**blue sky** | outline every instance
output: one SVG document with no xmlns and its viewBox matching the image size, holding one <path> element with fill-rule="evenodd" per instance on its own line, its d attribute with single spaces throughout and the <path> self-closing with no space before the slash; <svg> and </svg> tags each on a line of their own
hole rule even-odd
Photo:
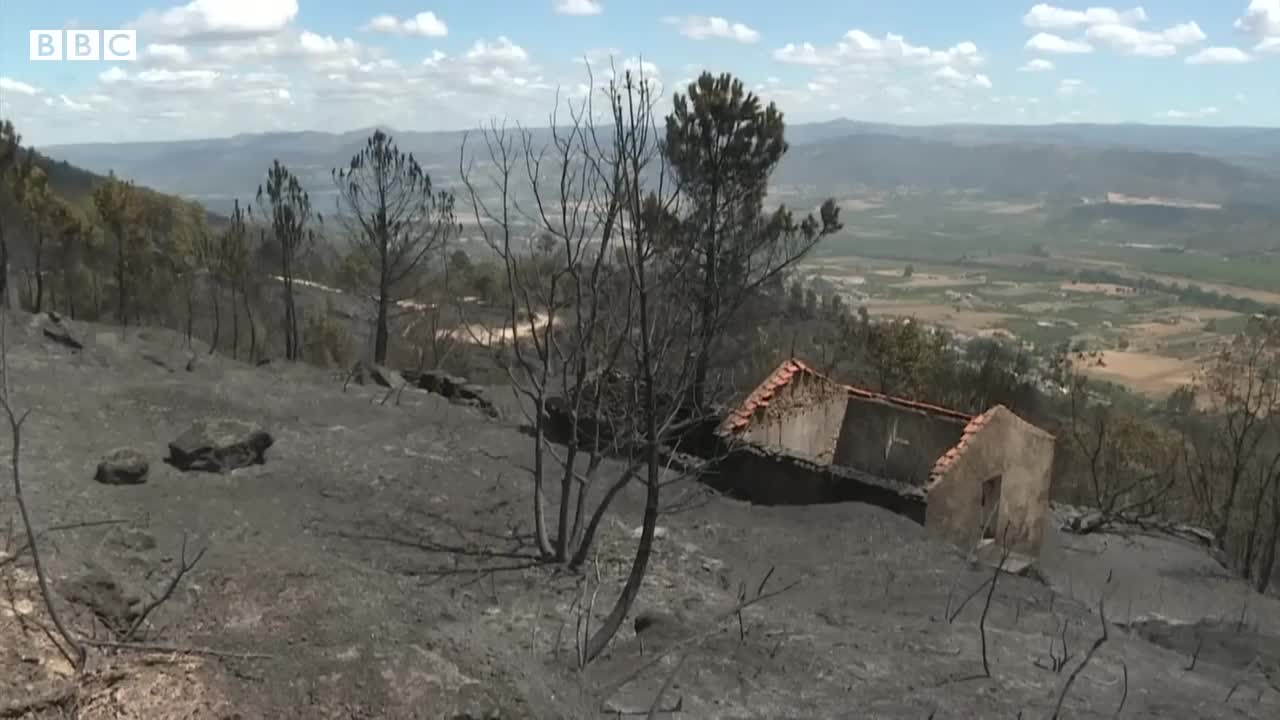
<svg viewBox="0 0 1280 720">
<path fill-rule="evenodd" d="M 544 123 L 556 99 L 582 97 L 588 77 L 582 58 L 590 58 L 600 78 L 610 57 L 622 67 L 643 67 L 670 94 L 703 69 L 733 72 L 798 123 L 840 117 L 906 123 L 970 122 L 1035 123 L 1068 121 L 1280 125 L 1280 0 L 1161 0 L 1110 6 L 1071 2 L 900 0 L 791 0 L 785 3 L 744 0 L 374 0 L 352 3 L 315 0 L 115 0 L 48 0 L 6 3 L 0 26 L 0 114 L 13 118 L 30 141 L 41 143 L 192 138 L 274 130 L 345 130 L 377 124 L 423 130 L 469 128 L 492 117 Z M 27 59 L 29 29 L 137 29 L 140 58 L 134 62 L 34 62 Z"/>
</svg>

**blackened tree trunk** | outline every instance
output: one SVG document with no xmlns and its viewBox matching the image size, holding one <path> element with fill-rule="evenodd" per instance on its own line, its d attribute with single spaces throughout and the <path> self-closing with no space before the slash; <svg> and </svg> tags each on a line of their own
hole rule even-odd
<svg viewBox="0 0 1280 720">
<path fill-rule="evenodd" d="M 33 308 L 35 313 L 39 313 L 43 311 L 44 289 L 44 251 L 44 237 L 41 232 L 37 231 L 33 250 L 34 274 Z"/>
<path fill-rule="evenodd" d="M 210 275 L 209 279 L 210 285 L 210 296 L 213 313 L 213 324 L 209 354 L 215 353 L 219 346 L 220 341 L 221 319 L 221 309 L 219 287 L 218 279 L 214 276 Z"/>
</svg>

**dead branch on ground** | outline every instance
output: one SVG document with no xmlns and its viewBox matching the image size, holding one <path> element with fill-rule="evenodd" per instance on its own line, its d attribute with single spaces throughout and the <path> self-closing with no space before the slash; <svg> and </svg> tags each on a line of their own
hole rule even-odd
<svg viewBox="0 0 1280 720">
<path fill-rule="evenodd" d="M 1108 623 L 1105 613 L 1105 598 L 1099 597 L 1098 611 L 1101 629 L 1101 634 L 1093 643 L 1080 662 L 1067 678 L 1059 693 L 1055 704 L 1055 708 L 1051 716 L 1051 720 L 1058 720 L 1065 698 L 1079 675 L 1092 660 L 1096 653 L 1109 639 Z M 1127 697 L 1127 668 L 1126 670 L 1125 693 Z M 1111 578 L 1109 574 L 1107 582 L 1109 583 Z"/>
<path fill-rule="evenodd" d="M 1184 669 L 1189 672 L 1194 670 L 1203 647 L 1203 636 L 1197 633 L 1197 643 L 1189 662 L 1189 663 Z"/>
<path fill-rule="evenodd" d="M 1072 655 L 1069 651 L 1067 641 L 1067 631 L 1069 623 L 1068 619 L 1064 618 L 1061 627 L 1060 637 L 1062 652 L 1060 656 L 1055 653 L 1055 640 L 1053 636 L 1050 636 L 1049 658 L 1049 664 L 1045 665 L 1039 658 L 1032 663 L 1037 667 L 1048 670 L 1060 674 L 1072 657 Z"/>
<path fill-rule="evenodd" d="M 11 436 L 11 474 L 15 497 L 26 536 L 42 599 L 59 634 L 67 645 L 74 651 L 73 666 L 78 670 L 83 668 L 86 658 L 86 650 L 65 625 L 53 600 L 45 568 L 40 557 L 37 534 L 24 496 L 21 478 L 21 432 L 23 424 L 29 416 L 30 410 L 18 414 L 13 407 L 8 366 L 8 352 L 7 337 L 8 317 L 7 312 L 0 312 L 0 406 L 8 422 Z M 67 651 L 59 645 L 59 650 L 68 656 Z"/>
<path fill-rule="evenodd" d="M 108 519 L 102 520 L 78 522 L 50 526 L 37 533 L 37 540 L 49 533 L 109 525 L 124 524 L 132 521 L 125 519 Z M 29 549 L 29 543 L 19 547 L 6 557 L 0 559 L 0 567 L 16 562 L 18 557 Z M 6 545 L 6 553 L 8 550 L 8 539 Z"/>
<path fill-rule="evenodd" d="M 229 659 L 243 659 L 247 660 L 258 659 L 275 659 L 274 655 L 250 652 L 229 651 L 206 647 L 134 642 L 83 640 L 84 645 L 93 647 L 123 651 L 154 653 L 165 653 L 177 655 L 194 655 L 214 657 Z"/>
<path fill-rule="evenodd" d="M 1129 675 L 1127 665 L 1124 661 L 1121 662 L 1122 668 L 1123 693 L 1115 714 L 1118 718 L 1123 709 L 1127 700 L 1129 689 Z"/>
<path fill-rule="evenodd" d="M 1007 545 L 1002 552 L 1002 556 L 993 574 L 984 606 L 979 622 L 984 677 L 991 678 L 988 656 L 988 650 L 986 634 L 986 620 L 991 606 L 999 576 L 1002 572 L 1009 555 Z"/>
<path fill-rule="evenodd" d="M 171 598 L 185 575 L 192 570 L 205 554 L 207 548 L 202 548 L 189 563 L 187 559 L 187 537 L 184 532 L 181 549 L 178 568 L 160 596 L 153 596 L 151 601 L 147 603 L 127 631 L 122 637 L 122 641 L 127 642 L 134 639 L 138 631 L 152 613 Z"/>
<path fill-rule="evenodd" d="M 607 686 L 601 694 L 602 700 L 606 700 L 623 687 L 674 652 L 690 650 L 704 642 L 717 633 L 721 631 L 722 625 L 738 616 L 746 609 L 764 602 L 790 591 L 799 585 L 801 581 L 796 580 L 780 588 L 766 592 L 764 588 L 774 569 L 771 567 L 755 595 L 738 601 L 735 605 L 714 618 L 707 629 L 674 644 L 638 666 L 621 678 Z"/>
</svg>

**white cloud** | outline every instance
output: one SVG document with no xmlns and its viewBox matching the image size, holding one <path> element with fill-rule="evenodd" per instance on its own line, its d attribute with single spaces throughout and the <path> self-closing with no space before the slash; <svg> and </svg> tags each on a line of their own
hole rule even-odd
<svg viewBox="0 0 1280 720">
<path fill-rule="evenodd" d="M 657 78 L 661 76 L 661 71 L 659 67 L 656 63 L 637 57 L 629 57 L 622 64 L 622 70 L 631 72 L 635 74 L 641 75 L 647 79 Z"/>
<path fill-rule="evenodd" d="M 603 11 L 601 4 L 596 0 L 556 0 L 554 8 L 555 13 L 563 15 L 578 16 L 588 16 L 601 14 Z"/>
<path fill-rule="evenodd" d="M 1149 30 L 1138 27 L 1149 19 L 1145 11 L 1141 6 L 1124 11 L 1105 7 L 1093 7 L 1082 10 L 1065 9 L 1042 3 L 1034 6 L 1023 18 L 1023 25 L 1040 31 L 1027 41 L 1026 48 L 1044 53 L 1065 54 L 1090 52 L 1097 46 L 1127 55 L 1146 57 L 1167 57 L 1175 55 L 1182 49 L 1205 41 L 1206 35 L 1197 23 L 1189 21 L 1173 25 L 1161 30 Z M 1065 37 L 1061 31 L 1075 31 L 1081 33 L 1080 37 Z"/>
<path fill-rule="evenodd" d="M 835 65 L 836 61 L 833 55 L 820 52 L 816 46 L 808 42 L 797 45 L 793 43 L 789 43 L 773 51 L 773 56 L 776 60 L 787 63 L 806 65 Z"/>
<path fill-rule="evenodd" d="M 721 17 L 693 16 L 684 17 L 668 17 L 663 19 L 665 23 L 677 26 L 681 35 L 693 39 L 701 40 L 711 38 L 732 40 L 743 43 L 754 43 L 759 39 L 760 33 L 744 24 L 733 22 Z"/>
<path fill-rule="evenodd" d="M 508 65 L 524 63 L 529 60 L 528 52 L 523 48 L 515 44 L 505 36 L 500 36 L 492 43 L 488 43 L 483 40 L 477 40 L 466 54 L 465 59 L 473 63 L 490 63 Z"/>
<path fill-rule="evenodd" d="M 40 93 L 39 89 L 34 86 L 6 77 L 0 76 L 0 90 L 18 93 L 25 95 L 32 96 Z"/>
<path fill-rule="evenodd" d="M 912 46 L 903 36 L 891 33 L 880 38 L 874 37 L 859 29 L 849 31 L 833 48 L 820 48 L 808 43 L 798 45 L 790 43 L 774 51 L 773 57 L 782 62 L 807 65 L 828 65 L 874 63 L 909 66 L 940 67 L 944 66 L 971 67 L 982 65 L 985 60 L 974 42 L 963 41 L 945 50 L 937 50 L 924 46 Z"/>
<path fill-rule="evenodd" d="M 1208 47 L 1186 58 L 1186 62 L 1193 65 L 1208 64 L 1242 64 L 1251 62 L 1254 58 L 1246 52 L 1234 47 Z"/>
<path fill-rule="evenodd" d="M 349 38 L 339 41 L 331 36 L 322 36 L 305 30 L 299 37 L 299 46 L 304 54 L 315 56 L 328 56 L 346 53 L 354 53 L 357 49 L 355 42 Z"/>
<path fill-rule="evenodd" d="M 76 101 L 64 94 L 59 95 L 59 100 L 66 109 L 79 112 L 83 112 L 92 110 L 91 104 Z"/>
<path fill-rule="evenodd" d="M 1254 49 L 1256 52 L 1263 53 L 1280 53 L 1280 36 L 1265 39 L 1258 44 Z"/>
<path fill-rule="evenodd" d="M 145 61 L 157 64 L 186 64 L 190 62 L 191 58 L 190 52 L 185 46 L 176 44 L 148 44 L 144 49 L 142 54 Z"/>
<path fill-rule="evenodd" d="M 1179 48 L 1199 43 L 1205 39 L 1206 35 L 1194 21 L 1176 25 L 1159 32 L 1143 31 L 1130 26 L 1117 24 L 1101 24 L 1090 27 L 1086 32 L 1087 37 L 1118 52 L 1130 55 L 1148 57 L 1167 57 L 1176 54 Z"/>
<path fill-rule="evenodd" d="M 1054 70 L 1054 64 L 1050 61 L 1042 58 L 1038 58 L 1029 61 L 1017 69 L 1021 72 L 1047 72 Z"/>
<path fill-rule="evenodd" d="M 175 71 L 164 69 L 148 69 L 136 74 L 132 79 L 137 83 L 158 88 L 179 89 L 209 89 L 221 74 L 211 70 L 185 70 Z"/>
<path fill-rule="evenodd" d="M 1136 7 L 1130 10 L 1120 11 L 1109 8 L 1091 8 L 1081 11 L 1064 9 L 1042 3 L 1032 7 L 1023 17 L 1023 24 L 1033 29 L 1042 30 L 1061 30 L 1105 24 L 1118 25 L 1132 25 L 1140 23 L 1148 19 L 1143 7 Z"/>
<path fill-rule="evenodd" d="M 98 74 L 98 78 L 100 82 L 110 85 L 126 80 L 129 74 L 119 66 L 114 66 Z"/>
<path fill-rule="evenodd" d="M 188 4 L 162 11 L 149 9 L 133 25 L 150 38 L 177 39 L 201 39 L 217 37 L 251 37 L 269 35 L 279 32 L 295 19 L 298 13 L 298 0 L 194 0 Z"/>
<path fill-rule="evenodd" d="M 339 39 L 307 31 L 296 34 L 283 33 L 274 37 L 262 37 L 251 40 L 219 44 L 208 48 L 208 57 L 224 64 L 220 69 L 229 69 L 233 66 L 247 62 L 270 62 L 274 60 L 301 59 L 313 67 L 329 69 L 352 69 L 360 66 L 361 60 L 371 52 L 350 38 Z"/>
<path fill-rule="evenodd" d="M 1219 108 L 1212 106 L 1208 106 L 1193 110 L 1188 111 L 1176 110 L 1169 110 L 1163 113 L 1156 116 L 1170 119 L 1201 119 L 1219 114 Z"/>
<path fill-rule="evenodd" d="M 1057 90 L 1058 94 L 1067 97 L 1078 95 L 1086 89 L 1082 80 L 1071 78 L 1061 79 L 1058 85 Z"/>
<path fill-rule="evenodd" d="M 1083 41 L 1069 40 L 1055 34 L 1040 32 L 1029 39 L 1025 45 L 1026 49 L 1048 54 L 1081 54 L 1093 52 L 1093 47 L 1087 42 Z"/>
<path fill-rule="evenodd" d="M 990 89 L 994 86 L 987 75 L 979 73 L 971 75 L 961 72 L 950 66 L 944 66 L 933 73 L 935 77 L 961 88 L 976 87 Z"/>
<path fill-rule="evenodd" d="M 423 11 L 413 16 L 402 20 L 387 14 L 379 15 L 371 19 L 363 28 L 368 31 L 409 36 L 438 38 L 447 36 L 448 30 L 446 23 L 430 11 Z"/>
<path fill-rule="evenodd" d="M 1280 38 L 1280 0 L 1251 0 L 1246 11 L 1245 15 L 1235 21 L 1234 26 L 1238 31 L 1245 33 L 1260 40 L 1271 38 Z"/>
<path fill-rule="evenodd" d="M 617 48 L 610 47 L 606 48 L 589 48 L 573 59 L 575 63 L 593 66 L 600 65 L 608 65 L 616 58 L 622 55 L 623 51 Z"/>
</svg>

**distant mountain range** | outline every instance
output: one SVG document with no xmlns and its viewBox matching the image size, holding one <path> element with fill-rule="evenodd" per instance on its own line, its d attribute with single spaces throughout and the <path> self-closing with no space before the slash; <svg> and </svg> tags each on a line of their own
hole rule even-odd
<svg viewBox="0 0 1280 720">
<path fill-rule="evenodd" d="M 1068 202 L 1112 192 L 1218 203 L 1280 203 L 1280 128 L 1250 128 L 1082 124 L 1027 126 L 970 125 L 906 126 L 840 120 L 788 126 L 787 135 L 792 147 L 774 177 L 774 186 L 806 200 L 865 191 L 974 192 L 996 198 L 1058 197 Z M 330 169 L 346 164 L 363 146 L 372 128 L 341 133 L 303 132 L 253 134 L 194 141 L 58 145 L 39 148 L 44 154 L 100 174 L 110 171 L 155 189 L 199 199 L 214 211 L 227 211 L 234 198 L 251 199 L 273 157 L 281 160 L 297 173 L 322 209 L 333 205 Z M 390 130 L 401 149 L 412 152 L 442 187 L 456 182 L 462 131 L 420 132 Z M 535 143 L 548 139 L 549 128 L 533 130 Z"/>
</svg>

